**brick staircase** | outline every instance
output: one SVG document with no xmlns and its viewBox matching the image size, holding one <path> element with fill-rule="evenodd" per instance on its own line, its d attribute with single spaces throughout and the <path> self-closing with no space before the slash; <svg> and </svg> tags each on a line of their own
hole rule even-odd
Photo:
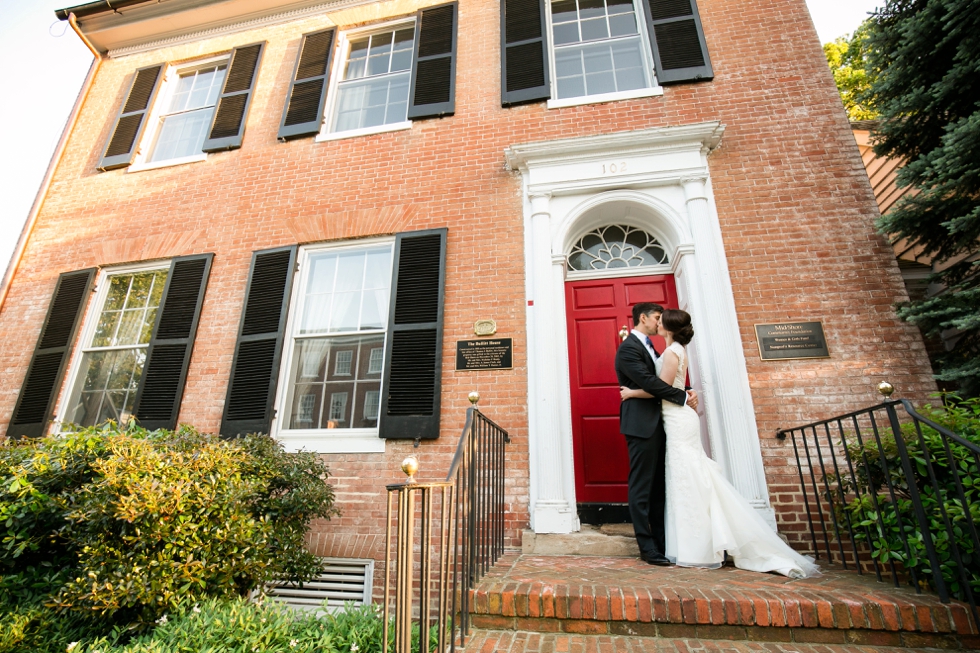
<svg viewBox="0 0 980 653">
<path fill-rule="evenodd" d="M 968 606 L 957 602 L 943 604 L 934 595 L 875 581 L 874 577 L 825 566 L 822 577 L 794 581 L 780 576 L 743 571 L 729 566 L 716 570 L 652 567 L 635 558 L 574 555 L 541 555 L 513 552 L 505 555 L 472 593 L 472 622 L 475 629 L 464 651 L 548 652 L 553 651 L 777 651 L 805 653 L 858 652 L 941 649 L 950 650 L 980 649 L 980 635 L 969 614 Z"/>
</svg>

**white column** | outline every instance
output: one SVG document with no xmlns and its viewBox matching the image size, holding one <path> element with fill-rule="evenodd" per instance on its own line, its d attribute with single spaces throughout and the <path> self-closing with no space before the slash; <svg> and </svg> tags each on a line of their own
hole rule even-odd
<svg viewBox="0 0 980 653">
<path fill-rule="evenodd" d="M 562 436 L 562 416 L 558 366 L 564 358 L 557 349 L 555 331 L 564 328 L 563 310 L 554 290 L 554 265 L 551 248 L 550 194 L 531 194 L 531 239 L 529 255 L 530 292 L 528 346 L 529 380 L 533 385 L 529 403 L 530 470 L 532 491 L 531 524 L 535 533 L 566 533 L 578 530 L 578 521 L 574 498 L 567 495 L 570 484 L 565 458 L 571 460 L 570 444 Z"/>
<path fill-rule="evenodd" d="M 724 467 L 733 485 L 774 525 L 774 518 L 769 504 L 761 453 L 732 291 L 718 226 L 709 202 L 703 178 L 683 179 L 688 218 L 695 248 L 697 290 L 692 297 L 698 304 L 698 318 L 694 325 L 698 342 L 699 364 L 705 389 L 705 398 L 714 455 Z"/>
</svg>

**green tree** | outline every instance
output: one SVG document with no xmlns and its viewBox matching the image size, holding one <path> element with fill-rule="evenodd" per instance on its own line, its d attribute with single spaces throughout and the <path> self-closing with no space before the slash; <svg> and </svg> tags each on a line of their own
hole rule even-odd
<svg viewBox="0 0 980 653">
<path fill-rule="evenodd" d="M 849 119 L 853 121 L 877 119 L 879 114 L 867 103 L 865 96 L 870 86 L 872 76 L 866 68 L 866 62 L 868 51 L 868 37 L 869 21 L 865 21 L 852 35 L 839 37 L 832 42 L 824 44 L 823 49 Z"/>
<path fill-rule="evenodd" d="M 900 315 L 929 334 L 944 334 L 956 344 L 938 362 L 937 378 L 958 383 L 963 394 L 980 395 L 980 161 L 980 0 L 890 0 L 869 19 L 867 37 L 866 69 L 871 77 L 870 87 L 861 97 L 861 103 L 875 107 L 881 115 L 874 148 L 877 155 L 902 159 L 908 162 L 898 173 L 897 185 L 914 189 L 878 222 L 879 229 L 893 238 L 908 239 L 936 262 L 931 280 L 945 288 L 942 293 L 899 307 Z"/>
</svg>

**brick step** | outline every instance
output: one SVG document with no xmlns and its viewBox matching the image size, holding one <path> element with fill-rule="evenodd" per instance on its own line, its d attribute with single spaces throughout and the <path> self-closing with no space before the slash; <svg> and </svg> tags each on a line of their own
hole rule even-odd
<svg viewBox="0 0 980 653">
<path fill-rule="evenodd" d="M 971 619 L 968 606 L 958 602 L 943 605 L 935 595 L 876 581 L 873 577 L 824 565 L 821 577 L 794 581 L 780 576 L 745 571 L 730 567 L 714 570 L 652 567 L 635 558 L 611 557 L 518 555 L 507 554 L 472 593 L 472 626 L 482 630 L 572 634 L 766 642 L 788 642 L 966 649 L 980 649 L 980 635 Z"/>
<path fill-rule="evenodd" d="M 612 635 L 589 635 L 502 630 L 476 630 L 461 650 L 465 653 L 635 653 L 726 653 L 808 653 L 936 653 L 934 648 L 915 648 L 903 647 L 823 644 L 794 644 L 789 649 L 783 643 L 769 642 L 721 641 L 680 638 L 660 638 Z"/>
</svg>

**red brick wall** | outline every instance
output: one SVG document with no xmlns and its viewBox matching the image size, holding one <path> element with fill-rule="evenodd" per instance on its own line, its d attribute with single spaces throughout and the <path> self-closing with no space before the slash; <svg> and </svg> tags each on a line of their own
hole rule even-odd
<svg viewBox="0 0 980 653">
<path fill-rule="evenodd" d="M 449 227 L 441 438 L 418 449 L 424 480 L 443 475 L 463 422 L 468 391 L 480 390 L 485 413 L 509 430 L 508 542 L 516 545 L 529 518 L 521 180 L 505 169 L 502 150 L 510 144 L 715 120 L 727 125 L 722 145 L 709 160 L 772 496 L 784 530 L 795 536 L 800 495 L 786 445 L 774 439 L 776 429 L 874 402 L 873 384 L 887 377 L 902 395 L 922 399 L 934 386 L 918 332 L 898 320 L 891 305 L 906 296 L 891 250 L 872 229 L 877 207 L 803 0 L 701 0 L 702 20 L 716 76 L 714 82 L 666 87 L 664 96 L 548 111 L 544 103 L 506 109 L 499 106 L 499 5 L 486 0 L 460 0 L 456 116 L 416 122 L 410 130 L 321 143 L 308 138 L 279 144 L 275 137 L 301 34 L 337 22 L 343 26 L 410 12 L 432 2 L 392 1 L 105 61 L 83 108 L 0 316 L 0 431 L 9 419 L 58 274 L 67 270 L 202 252 L 216 253 L 179 419 L 210 431 L 219 427 L 251 253 L 260 248 L 445 226 Z M 133 173 L 95 170 L 132 71 L 157 62 L 187 60 L 259 40 L 268 40 L 241 150 L 212 155 L 204 162 Z M 379 556 L 384 484 L 399 479 L 398 462 L 413 449 L 411 443 L 390 443 L 385 454 L 328 456 L 343 516 L 315 531 L 325 533 L 314 546 L 326 555 Z M 823 319 L 832 358 L 812 361 L 760 362 L 753 327 L 755 323 Z M 454 372 L 454 341 L 470 337 L 473 321 L 494 317 L 500 337 L 514 337 L 514 370 L 491 372 Z"/>
</svg>

